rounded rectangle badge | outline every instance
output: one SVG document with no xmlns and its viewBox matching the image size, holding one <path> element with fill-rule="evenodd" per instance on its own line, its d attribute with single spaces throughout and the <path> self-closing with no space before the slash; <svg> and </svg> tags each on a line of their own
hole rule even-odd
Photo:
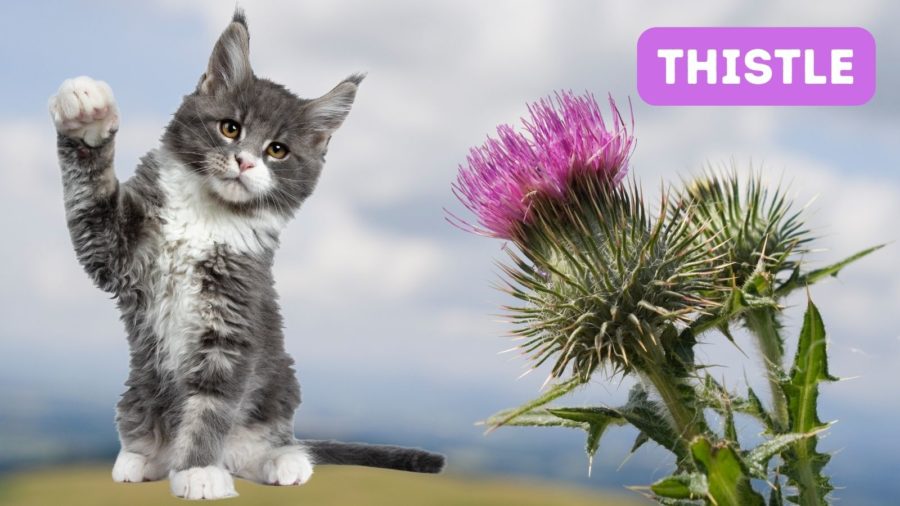
<svg viewBox="0 0 900 506">
<path fill-rule="evenodd" d="M 840 106 L 864 104 L 874 96 L 876 85 L 875 40 L 866 29 L 855 27 L 758 27 L 655 27 L 642 32 L 637 44 L 637 84 L 639 94 L 644 101 L 653 105 L 819 105 Z"/>
</svg>

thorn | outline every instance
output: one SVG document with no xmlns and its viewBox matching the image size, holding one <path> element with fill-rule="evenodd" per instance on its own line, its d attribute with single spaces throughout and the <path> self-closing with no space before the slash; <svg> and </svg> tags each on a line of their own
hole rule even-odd
<svg viewBox="0 0 900 506">
<path fill-rule="evenodd" d="M 532 369 L 529 369 L 517 377 L 516 379 L 519 380 L 528 375 L 529 374 L 534 371 L 533 367 Z"/>
<path fill-rule="evenodd" d="M 553 379 L 553 375 L 551 374 L 550 373 L 544 382 L 541 386 L 539 390 L 539 391 L 543 391 L 546 387 L 551 381 Z"/>
<path fill-rule="evenodd" d="M 617 466 L 616 472 L 619 472 L 624 466 L 631 458 L 634 453 L 635 452 L 630 452 L 622 461 L 618 467 Z"/>
</svg>

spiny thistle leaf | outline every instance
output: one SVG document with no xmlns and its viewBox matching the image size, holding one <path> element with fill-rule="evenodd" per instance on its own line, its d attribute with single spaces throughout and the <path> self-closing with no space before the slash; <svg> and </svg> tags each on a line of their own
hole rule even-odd
<svg viewBox="0 0 900 506">
<path fill-rule="evenodd" d="M 713 444 L 704 437 L 697 437 L 691 444 L 691 454 L 699 470 L 706 475 L 708 482 L 708 499 L 714 504 L 721 506 L 764 506 L 764 499 L 752 489 L 746 467 L 739 455 L 727 444 Z"/>
<path fill-rule="evenodd" d="M 730 407 L 733 411 L 744 413 L 749 409 L 747 405 L 748 401 L 729 391 L 709 374 L 705 374 L 703 382 L 697 385 L 697 397 L 703 406 L 711 409 L 724 416 L 726 410 Z"/>
<path fill-rule="evenodd" d="M 768 463 L 771 458 L 783 451 L 794 443 L 814 436 L 818 432 L 805 433 L 807 434 L 793 433 L 781 434 L 763 442 L 748 452 L 745 452 L 745 458 L 749 471 L 753 477 L 766 480 Z"/>
<path fill-rule="evenodd" d="M 791 431 L 795 433 L 810 433 L 825 426 L 818 417 L 817 410 L 818 384 L 823 381 L 836 381 L 828 372 L 825 326 L 817 307 L 809 300 L 790 377 L 782 386 L 788 405 Z M 781 471 L 788 479 L 788 483 L 797 487 L 800 496 L 787 498 L 804 506 L 826 504 L 826 496 L 833 488 L 827 477 L 822 474 L 823 469 L 830 459 L 830 455 L 817 453 L 817 438 L 811 437 L 796 442 L 784 453 Z"/>
<path fill-rule="evenodd" d="M 784 385 L 785 394 L 788 398 L 791 416 L 791 427 L 796 432 L 807 432 L 819 428 L 824 425 L 818 418 L 816 410 L 818 391 L 818 383 L 824 381 L 835 381 L 839 379 L 829 375 L 827 361 L 827 345 L 824 324 L 817 307 L 809 300 L 790 377 L 790 381 Z"/>
<path fill-rule="evenodd" d="M 488 426 L 488 433 L 501 426 L 511 424 L 512 421 L 521 416 L 549 403 L 558 398 L 570 392 L 584 383 L 580 378 L 574 377 L 566 381 L 555 384 L 542 395 L 516 408 L 503 411 L 492 416 L 483 423 Z"/>
<path fill-rule="evenodd" d="M 698 387 L 698 399 L 704 406 L 713 410 L 721 415 L 726 417 L 726 412 L 729 407 L 734 412 L 748 415 L 760 421 L 766 429 L 766 434 L 776 434 L 776 428 L 769 414 L 752 388 L 748 388 L 747 398 L 743 398 L 727 390 L 710 375 L 706 375 L 703 384 Z"/>
<path fill-rule="evenodd" d="M 679 434 L 674 431 L 664 414 L 664 408 L 656 401 L 650 399 L 648 394 L 640 384 L 636 384 L 630 391 L 628 402 L 623 406 L 611 411 L 622 418 L 635 427 L 648 438 L 675 454 L 679 462 L 684 461 L 687 457 L 684 446 L 680 443 Z"/>
<path fill-rule="evenodd" d="M 600 439 L 607 428 L 611 425 L 623 425 L 627 422 L 614 410 L 601 407 L 563 407 L 559 408 L 538 408 L 522 413 L 515 414 L 512 419 L 508 417 L 517 410 L 508 410 L 498 413 L 487 420 L 485 424 L 491 425 L 502 421 L 504 426 L 530 426 L 545 427 L 552 426 L 583 429 L 587 434 L 586 452 L 589 459 L 588 475 L 590 475 L 593 459 L 599 447 Z"/>
<path fill-rule="evenodd" d="M 504 422 L 501 426 L 520 427 L 555 427 L 584 428 L 584 424 L 579 422 L 570 421 L 559 417 L 551 413 L 545 408 L 539 408 L 516 415 L 512 418 Z M 506 419 L 516 410 L 511 409 L 499 412 L 484 421 L 478 423 L 478 425 L 490 425 Z"/>
<path fill-rule="evenodd" d="M 726 399 L 724 403 L 724 417 L 723 426 L 724 436 L 726 440 L 739 444 L 737 431 L 735 425 L 734 412 L 730 401 Z"/>
<path fill-rule="evenodd" d="M 811 271 L 807 273 L 801 273 L 797 267 L 789 279 L 779 286 L 775 292 L 778 297 L 784 296 L 796 289 L 808 286 L 828 277 L 836 277 L 844 267 L 886 246 L 886 244 L 881 244 L 856 253 L 845 259 L 825 267 Z"/>
<path fill-rule="evenodd" d="M 626 420 L 613 410 L 600 407 L 588 407 L 582 408 L 572 407 L 570 408 L 548 408 L 548 412 L 564 420 L 581 424 L 587 433 L 586 452 L 589 459 L 588 475 L 590 475 L 594 456 L 599 446 L 600 439 L 607 428 L 611 425 L 622 425 Z"/>
<path fill-rule="evenodd" d="M 725 439 L 738 444 L 738 437 L 734 419 L 734 411 L 743 412 L 746 408 L 747 401 L 734 395 L 723 386 L 716 382 L 712 376 L 707 374 L 704 379 L 703 384 L 696 387 L 697 391 L 697 400 L 704 406 L 712 409 L 723 417 L 723 434 Z"/>
<path fill-rule="evenodd" d="M 654 497 L 651 497 L 651 499 L 655 499 L 658 503 L 664 506 L 702 506 L 706 503 L 702 500 L 678 499 L 674 499 L 657 496 Z"/>
<path fill-rule="evenodd" d="M 748 402 L 750 407 L 745 413 L 749 414 L 762 422 L 765 428 L 767 433 L 772 434 L 776 433 L 778 429 L 768 412 L 764 408 L 761 401 L 752 388 L 748 388 Z"/>
<path fill-rule="evenodd" d="M 643 445 L 651 439 L 641 430 L 636 437 L 634 442 L 629 452 L 629 453 L 633 454 Z"/>
<path fill-rule="evenodd" d="M 563 204 L 555 200 L 537 199 L 532 202 L 532 221 L 525 229 L 520 254 L 510 250 L 511 264 L 503 266 L 507 291 L 523 304 L 506 308 L 522 351 L 532 359 L 535 368 L 552 359 L 551 377 L 560 377 L 569 367 L 573 375 L 586 380 L 597 368 L 607 367 L 613 374 L 680 360 L 690 369 L 692 340 L 684 344 L 674 326 L 686 324 L 699 315 L 715 311 L 717 306 L 706 295 L 726 289 L 716 284 L 722 267 L 709 260 L 708 247 L 698 244 L 696 232 L 692 232 L 686 220 L 665 220 L 669 201 L 663 195 L 660 216 L 654 220 L 649 216 L 636 184 L 612 186 L 605 182 L 587 177 L 570 181 L 569 200 Z"/>
<path fill-rule="evenodd" d="M 686 473 L 669 476 L 658 481 L 650 486 L 651 491 L 659 497 L 673 499 L 683 499 L 700 500 L 708 497 L 708 484 L 707 477 L 700 473 Z"/>
</svg>

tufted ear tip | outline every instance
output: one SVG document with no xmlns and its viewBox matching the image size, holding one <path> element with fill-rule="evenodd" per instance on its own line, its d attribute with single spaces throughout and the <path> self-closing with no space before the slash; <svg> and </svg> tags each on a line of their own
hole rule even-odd
<svg viewBox="0 0 900 506">
<path fill-rule="evenodd" d="M 341 83 L 347 83 L 347 82 L 355 84 L 357 86 L 359 86 L 363 80 L 367 77 L 367 72 L 359 72 L 352 74 L 346 78 Z"/>
<path fill-rule="evenodd" d="M 249 59 L 249 32 L 244 11 L 238 7 L 235 11 L 232 21 L 219 38 L 211 54 L 207 70 L 198 84 L 199 93 L 211 94 L 224 89 L 232 88 L 252 78 L 253 74 Z"/>
<path fill-rule="evenodd" d="M 233 23 L 238 23 L 244 26 L 245 29 L 248 29 L 245 12 L 243 8 L 236 4 L 232 20 Z"/>
</svg>

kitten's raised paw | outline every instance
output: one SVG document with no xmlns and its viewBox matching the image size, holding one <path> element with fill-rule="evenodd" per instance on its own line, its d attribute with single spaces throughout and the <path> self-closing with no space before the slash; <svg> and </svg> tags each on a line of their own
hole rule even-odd
<svg viewBox="0 0 900 506">
<path fill-rule="evenodd" d="M 170 485 L 172 493 L 178 497 L 194 500 L 203 499 L 220 499 L 238 496 L 234 486 L 233 479 L 226 469 L 213 466 L 191 468 L 181 471 L 171 471 L 170 476 Z"/>
<path fill-rule="evenodd" d="M 282 486 L 298 485 L 302 485 L 310 478 L 313 473 L 313 466 L 309 458 L 305 452 L 299 450 L 295 450 L 280 455 L 266 462 L 263 468 L 263 473 L 266 484 Z"/>
<path fill-rule="evenodd" d="M 119 114 L 112 91 L 108 84 L 85 76 L 64 80 L 56 95 L 50 98 L 49 103 L 50 113 L 58 132 L 74 138 L 81 139 L 89 146 L 96 147 L 111 136 L 118 129 Z"/>
</svg>

